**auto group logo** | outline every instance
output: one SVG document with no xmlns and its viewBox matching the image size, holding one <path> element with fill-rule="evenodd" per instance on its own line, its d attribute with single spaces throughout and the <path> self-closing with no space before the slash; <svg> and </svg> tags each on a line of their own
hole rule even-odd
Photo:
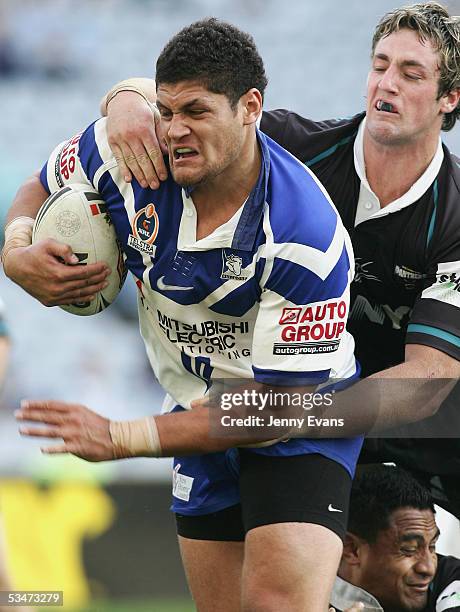
<svg viewBox="0 0 460 612">
<path fill-rule="evenodd" d="M 149 203 L 146 207 L 138 211 L 132 223 L 132 233 L 128 238 L 128 245 L 139 252 L 154 256 L 156 248 L 154 242 L 158 234 L 159 226 L 159 218 L 154 203 Z"/>
<path fill-rule="evenodd" d="M 281 316 L 279 322 L 280 325 L 284 325 L 289 323 L 294 324 L 298 323 L 301 311 L 301 308 L 284 308 Z"/>
<path fill-rule="evenodd" d="M 273 347 L 273 354 L 280 355 L 314 354 L 334 352 L 338 350 L 341 336 L 345 329 L 347 314 L 347 305 L 345 301 L 336 301 L 324 302 L 301 307 L 290 307 L 284 308 L 279 319 L 281 342 L 275 343 Z"/>
</svg>

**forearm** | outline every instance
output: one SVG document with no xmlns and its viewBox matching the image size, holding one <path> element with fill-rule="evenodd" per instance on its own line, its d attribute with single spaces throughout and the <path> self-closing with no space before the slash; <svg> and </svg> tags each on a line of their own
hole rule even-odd
<svg viewBox="0 0 460 612">
<path fill-rule="evenodd" d="M 430 364 L 417 361 L 408 361 L 369 377 L 342 391 L 334 393 L 332 404 L 326 402 L 307 411 L 294 402 L 290 405 L 265 407 L 261 412 L 257 407 L 252 407 L 246 412 L 234 407 L 229 412 L 223 412 L 217 404 L 211 409 L 217 411 L 211 416 L 208 406 L 200 406 L 191 410 L 154 417 L 161 446 L 161 456 L 167 456 L 217 452 L 231 447 L 258 444 L 262 441 L 281 437 L 342 438 L 387 430 L 432 416 L 453 388 L 456 379 L 446 377 L 445 371 L 436 372 L 443 377 L 434 377 Z M 265 427 L 225 428 L 217 424 L 223 415 L 235 418 L 249 415 L 256 417 L 260 415 L 269 423 L 271 416 L 304 420 L 301 427 L 288 426 L 276 429 Z M 293 398 L 300 395 L 312 397 L 312 387 L 281 389 Z M 344 422 L 339 428 L 336 422 Z"/>
<path fill-rule="evenodd" d="M 5 230 L 5 239 L 2 254 L 2 261 L 5 274 L 14 280 L 18 271 L 16 258 L 12 254 L 29 247 L 32 242 L 32 234 L 33 222 L 40 207 L 48 196 L 39 179 L 39 173 L 37 172 L 28 179 L 19 189 L 7 214 Z"/>
<path fill-rule="evenodd" d="M 211 434 L 210 409 L 205 406 L 200 406 L 191 410 L 166 414 L 155 417 L 163 456 L 172 456 L 194 454 L 202 454 L 222 451 L 234 446 L 248 443 L 248 437 L 238 437 L 216 436 Z"/>
<path fill-rule="evenodd" d="M 187 410 L 156 416 L 147 417 L 134 421 L 110 422 L 110 433 L 114 448 L 114 458 L 122 458 L 138 456 L 168 457 L 182 455 L 204 454 L 223 451 L 229 448 L 239 446 L 259 446 L 273 443 L 282 437 L 278 429 L 275 434 L 270 428 L 260 427 L 234 427 L 229 430 L 219 425 L 220 414 L 218 408 L 199 405 L 191 410 Z M 233 418 L 245 416 L 239 408 L 231 414 Z M 289 429 L 285 428 L 282 432 L 287 437 L 289 433 Z M 209 410 L 216 410 L 212 417 Z"/>
<path fill-rule="evenodd" d="M 155 104 L 156 100 L 156 87 L 155 80 L 141 77 L 135 77 L 121 81 L 116 84 L 102 99 L 100 105 L 100 111 L 102 116 L 107 116 L 107 106 L 113 98 L 121 92 L 132 92 L 143 97 L 150 104 Z"/>
<path fill-rule="evenodd" d="M 35 218 L 40 207 L 49 195 L 41 183 L 39 177 L 38 171 L 25 181 L 18 191 L 7 214 L 6 223 L 7 224 L 16 218 L 22 216 Z"/>
<path fill-rule="evenodd" d="M 458 378 L 458 365 L 454 360 L 421 358 L 419 354 L 411 359 L 410 354 L 405 362 L 372 375 L 342 391 L 335 393 L 333 401 L 329 407 L 318 411 L 318 416 L 323 420 L 321 424 L 302 427 L 302 435 L 309 437 L 347 437 L 369 433 L 373 434 L 425 419 L 434 415 L 442 403 L 453 389 Z M 343 421 L 343 426 L 338 427 L 334 424 L 339 420 Z M 328 419 L 333 425 L 324 425 Z"/>
</svg>

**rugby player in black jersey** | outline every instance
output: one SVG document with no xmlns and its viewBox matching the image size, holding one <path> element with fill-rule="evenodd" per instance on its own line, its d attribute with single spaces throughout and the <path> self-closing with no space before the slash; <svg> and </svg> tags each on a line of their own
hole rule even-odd
<svg viewBox="0 0 460 612">
<path fill-rule="evenodd" d="M 356 340 L 356 352 L 364 376 L 382 380 L 402 380 L 396 402 L 387 399 L 379 418 L 388 425 L 399 418 L 408 422 L 424 417 L 412 383 L 414 379 L 457 379 L 460 375 L 460 161 L 441 143 L 440 132 L 453 129 L 460 112 L 460 18 L 450 16 L 446 9 L 435 1 L 398 9 L 385 15 L 376 27 L 372 43 L 372 62 L 368 78 L 367 111 L 345 120 L 314 121 L 285 110 L 263 112 L 261 129 L 308 165 L 326 187 L 351 235 L 356 259 L 356 273 L 352 288 L 352 306 L 349 328 Z M 153 81 L 132 79 L 116 85 L 103 103 L 103 113 L 108 110 L 110 143 L 127 179 L 134 175 L 142 184 L 156 186 L 166 171 L 153 126 L 153 111 L 147 102 L 156 99 Z M 431 488 L 437 502 L 460 517 L 460 493 L 454 483 L 460 471 L 460 447 L 457 439 L 406 439 L 367 440 L 360 460 L 367 462 L 392 460 L 412 471 Z M 448 420 L 456 413 L 458 388 L 437 412 L 446 419 L 449 435 L 459 427 Z M 362 431 L 368 431 L 376 420 L 370 409 L 371 420 L 362 423 Z"/>
<path fill-rule="evenodd" d="M 435 554 L 435 547 L 439 532 L 435 519 L 433 500 L 428 491 L 404 470 L 386 465 L 368 467 L 356 476 L 352 489 L 348 527 L 341 563 L 331 599 L 331 603 L 336 611 L 349 610 L 351 605 L 359 602 L 364 605 L 364 609 L 381 610 L 388 612 L 435 612 L 460 610 L 460 560 L 454 557 Z"/>
</svg>

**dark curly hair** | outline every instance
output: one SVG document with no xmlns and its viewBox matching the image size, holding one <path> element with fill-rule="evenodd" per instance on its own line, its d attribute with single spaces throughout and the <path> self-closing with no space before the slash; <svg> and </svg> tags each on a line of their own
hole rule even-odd
<svg viewBox="0 0 460 612">
<path fill-rule="evenodd" d="M 392 466 L 382 464 L 363 469 L 355 478 L 353 482 L 350 503 L 348 527 L 348 531 L 360 537 L 369 543 L 375 542 L 379 532 L 386 530 L 390 525 L 390 515 L 395 511 L 401 508 L 413 508 L 435 512 L 432 496 L 427 489 L 405 470 Z"/>
<path fill-rule="evenodd" d="M 156 67 L 156 84 L 167 83 L 173 84 L 182 81 L 196 81 L 214 93 L 226 95 L 233 109 L 242 95 L 252 88 L 257 88 L 263 96 L 267 83 L 263 62 L 252 37 L 230 24 L 214 18 L 208 18 L 196 22 L 184 28 L 167 43 L 157 60 Z"/>
<path fill-rule="evenodd" d="M 422 41 L 429 40 L 438 52 L 440 73 L 438 93 L 438 99 L 460 86 L 460 18 L 456 16 L 450 16 L 446 8 L 437 2 L 428 2 L 408 6 L 400 8 L 386 14 L 378 24 L 373 37 L 372 46 L 372 56 L 379 40 L 401 29 L 409 29 L 415 31 Z M 444 115 L 442 129 L 447 132 L 452 129 L 460 115 L 460 101 L 456 108 L 451 112 Z"/>
</svg>

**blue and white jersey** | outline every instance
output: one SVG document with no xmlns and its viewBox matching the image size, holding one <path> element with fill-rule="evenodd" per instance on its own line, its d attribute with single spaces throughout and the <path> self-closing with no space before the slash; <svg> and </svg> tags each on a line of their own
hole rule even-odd
<svg viewBox="0 0 460 612">
<path fill-rule="evenodd" d="M 101 193 L 126 256 L 126 264 L 135 277 L 138 286 L 140 329 L 153 370 L 169 397 L 167 409 L 178 404 L 188 409 L 192 400 L 202 397 L 210 387 L 213 379 L 248 378 L 275 385 L 316 385 L 334 378 L 348 379 L 357 376 L 353 339 L 346 330 L 349 302 L 349 288 L 354 268 L 353 255 L 348 235 L 328 195 L 311 172 L 286 151 L 262 133 L 257 133 L 263 160 L 258 181 L 250 196 L 233 217 L 205 238 L 196 241 L 196 212 L 191 194 L 179 187 L 170 176 L 157 191 L 141 188 L 137 182 L 125 183 L 107 142 L 106 119 L 100 119 L 79 135 L 57 147 L 42 170 L 41 181 L 50 193 L 69 183 L 87 183 Z M 329 456 L 342 457 L 341 445 L 353 442 L 353 456 L 359 452 L 360 441 L 335 440 Z M 330 441 L 309 441 L 315 449 Z"/>
</svg>

